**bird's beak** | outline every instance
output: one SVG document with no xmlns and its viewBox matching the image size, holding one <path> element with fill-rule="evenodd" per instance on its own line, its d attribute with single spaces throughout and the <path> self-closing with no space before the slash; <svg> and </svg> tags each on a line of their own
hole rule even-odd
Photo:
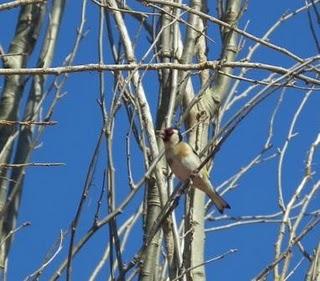
<svg viewBox="0 0 320 281">
<path fill-rule="evenodd" d="M 161 130 L 156 130 L 156 136 L 161 138 L 162 140 L 164 137 L 164 132 Z"/>
</svg>

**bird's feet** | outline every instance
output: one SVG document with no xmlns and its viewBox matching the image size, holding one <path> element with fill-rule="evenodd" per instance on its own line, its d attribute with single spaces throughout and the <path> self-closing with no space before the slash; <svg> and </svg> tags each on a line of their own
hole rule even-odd
<svg viewBox="0 0 320 281">
<path fill-rule="evenodd" d="M 190 184 L 192 184 L 195 178 L 199 177 L 200 175 L 199 171 L 197 170 L 195 170 L 191 172 L 190 177 Z"/>
</svg>

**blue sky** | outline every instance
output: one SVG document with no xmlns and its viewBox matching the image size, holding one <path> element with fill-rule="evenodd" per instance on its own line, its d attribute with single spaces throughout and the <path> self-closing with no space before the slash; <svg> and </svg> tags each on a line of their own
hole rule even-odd
<svg viewBox="0 0 320 281">
<path fill-rule="evenodd" d="M 99 94 L 99 78 L 96 72 L 70 74 L 63 89 L 66 95 L 59 103 L 52 118 L 59 123 L 47 129 L 42 140 L 42 145 L 33 153 L 32 162 L 63 162 L 67 166 L 46 168 L 28 168 L 24 188 L 18 223 L 30 221 L 32 225 L 17 233 L 10 254 L 9 280 L 22 280 L 39 266 L 59 236 L 60 231 L 68 229 L 79 201 L 91 156 L 98 138 L 102 122 L 101 115 L 97 101 Z M 273 259 L 274 252 L 273 248 L 278 230 L 278 224 L 266 224 L 242 226 L 226 230 L 207 233 L 206 244 L 206 258 L 217 256 L 233 247 L 239 251 L 207 266 L 208 281 L 212 275 L 218 280 L 246 280 L 250 280 Z M 217 186 L 234 174 L 260 152 L 268 133 L 270 117 L 281 92 L 277 91 L 255 109 L 226 142 L 216 157 L 212 180 Z M 241 179 L 238 187 L 224 196 L 233 208 L 227 213 L 234 217 L 259 214 L 270 214 L 278 211 L 276 190 L 277 160 L 271 160 L 258 165 Z M 319 117 L 319 96 L 316 91 L 309 99 L 303 112 L 297 123 L 296 131 L 300 134 L 290 143 L 288 156 L 285 160 L 286 168 L 284 178 L 286 193 L 291 194 L 304 173 L 305 157 L 320 128 Z M 306 13 L 302 13 L 280 26 L 270 39 L 274 43 L 284 47 L 304 58 L 315 55 L 317 51 L 311 38 Z M 241 21 L 240 28 L 250 19 L 247 31 L 260 36 L 284 13 L 295 9 L 303 5 L 304 1 L 289 0 L 279 1 L 250 1 L 246 12 Z M 81 1 L 67 1 L 63 22 L 54 60 L 53 66 L 60 65 L 71 49 L 76 36 L 76 29 L 80 21 Z M 274 125 L 273 148 L 266 155 L 270 155 L 284 144 L 291 120 L 305 93 L 291 88 L 286 92 Z M 82 252 L 75 258 L 73 274 L 73 280 L 86 280 L 103 253 L 108 233 L 106 227 L 97 233 Z M 115 163 L 117 171 L 116 184 L 122 189 L 117 194 L 119 203 L 129 191 L 127 183 L 124 137 L 129 127 L 124 108 L 119 111 L 116 121 L 115 154 Z M 89 1 L 86 26 L 88 33 L 82 42 L 74 64 L 97 63 L 97 41 L 99 12 L 96 5 Z M 107 158 L 104 145 L 102 145 L 98 166 L 77 235 L 78 240 L 91 225 L 102 183 L 103 171 Z M 0 32 L 1 44 L 6 51 L 13 34 L 18 9 L 0 13 L 0 23 L 11 28 L 2 28 Z M 292 66 L 294 62 L 283 55 L 266 48 L 261 48 L 254 57 L 253 61 L 286 66 Z M 156 76 L 154 72 L 144 78 L 144 84 L 151 107 L 155 108 L 158 92 Z M 128 262 L 142 242 L 141 229 L 141 220 L 134 230 L 124 259 Z M 143 173 L 143 161 L 133 142 L 133 152 L 134 177 L 137 181 Z M 66 256 L 69 235 L 61 253 L 44 274 L 42 280 L 46 280 Z M 319 230 L 317 229 L 304 241 L 306 249 L 311 252 L 318 242 Z M 211 27 L 209 34 L 218 44 L 210 46 L 210 59 L 215 59 L 219 49 L 218 34 L 214 34 L 217 28 Z M 126 214 L 135 210 L 143 198 L 142 189 L 125 210 Z M 107 104 L 110 104 L 112 81 L 111 73 L 105 73 Z M 309 263 L 304 260 L 293 280 L 301 280 Z M 241 59 L 253 42 L 247 41 L 239 57 Z M 106 41 L 105 62 L 112 63 Z M 252 71 L 249 75 L 256 78 L 264 78 L 265 74 Z M 139 42 L 141 46 L 141 56 L 148 47 L 142 48 L 146 41 L 143 35 Z M 243 103 L 239 103 L 226 116 L 226 121 Z M 319 156 L 316 156 L 314 169 L 319 171 Z M 243 91 L 250 84 L 242 83 L 239 90 Z M 220 223 L 208 222 L 206 226 L 210 228 Z M 125 215 L 119 215 L 119 224 L 124 221 Z M 137 30 L 137 26 L 132 25 L 132 37 Z M 99 277 L 102 281 L 108 272 L 104 271 Z M 313 209 L 319 208 L 316 201 L 311 203 Z M 183 209 L 183 200 L 181 200 L 178 213 Z M 215 16 L 215 7 L 210 7 L 211 13 Z"/>
</svg>

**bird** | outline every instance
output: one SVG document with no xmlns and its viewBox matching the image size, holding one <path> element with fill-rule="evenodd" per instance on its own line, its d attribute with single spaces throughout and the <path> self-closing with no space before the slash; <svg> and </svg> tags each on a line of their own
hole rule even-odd
<svg viewBox="0 0 320 281">
<path fill-rule="evenodd" d="M 194 187 L 199 189 L 205 193 L 210 198 L 217 209 L 221 214 L 224 212 L 224 209 L 231 209 L 230 205 L 215 191 L 211 183 L 207 172 L 205 168 L 201 169 L 198 173 L 197 170 L 202 163 L 200 158 L 191 145 L 183 141 L 181 133 L 178 129 L 173 127 L 170 127 L 157 131 L 157 135 L 163 140 L 165 151 L 165 156 L 168 164 L 174 175 L 182 181 L 185 182 L 190 179 Z"/>
</svg>

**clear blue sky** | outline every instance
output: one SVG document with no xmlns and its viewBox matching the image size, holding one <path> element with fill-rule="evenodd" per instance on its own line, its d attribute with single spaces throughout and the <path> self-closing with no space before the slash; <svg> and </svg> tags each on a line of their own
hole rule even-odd
<svg viewBox="0 0 320 281">
<path fill-rule="evenodd" d="M 28 168 L 26 176 L 18 224 L 29 221 L 33 224 L 18 233 L 14 240 L 10 255 L 9 280 L 22 280 L 39 266 L 57 239 L 61 230 L 68 229 L 79 201 L 89 162 L 97 140 L 102 122 L 97 100 L 99 83 L 97 72 L 71 74 L 63 89 L 67 94 L 58 104 L 53 118 L 58 124 L 47 129 L 42 141 L 42 145 L 33 153 L 32 162 L 63 162 L 67 166 L 47 168 Z M 207 266 L 208 278 L 212 275 L 217 280 L 247 280 L 254 277 L 265 265 L 272 261 L 274 253 L 273 247 L 278 229 L 278 224 L 262 224 L 237 227 L 227 230 L 208 233 L 206 240 L 206 254 L 208 259 L 221 254 L 231 248 L 237 248 L 239 251 Z M 242 167 L 260 151 L 267 135 L 269 120 L 280 93 L 276 92 L 255 110 L 239 127 L 217 155 L 212 179 L 217 186 L 231 176 Z M 266 162 L 250 171 L 239 183 L 239 187 L 224 196 L 233 208 L 227 213 L 233 216 L 239 216 L 274 213 L 278 211 L 276 188 L 276 160 Z M 290 155 L 286 160 L 285 186 L 288 193 L 292 192 L 304 172 L 305 159 L 308 148 L 319 130 L 319 94 L 314 94 L 309 100 L 303 113 L 297 124 L 299 134 L 289 147 Z M 301 6 L 304 1 L 291 0 L 250 1 L 246 12 L 241 21 L 240 28 L 249 20 L 248 31 L 260 37 L 285 11 L 292 11 Z M 306 14 L 302 13 L 284 24 L 271 36 L 271 42 L 287 48 L 301 57 L 306 58 L 317 53 L 311 37 Z M 53 66 L 59 66 L 71 49 L 76 36 L 76 29 L 80 21 L 81 1 L 67 1 L 61 32 L 59 38 Z M 74 261 L 74 280 L 86 280 L 102 254 L 108 233 L 104 227 Z M 275 121 L 275 132 L 271 154 L 284 144 L 289 124 L 303 96 L 303 91 L 289 90 L 285 95 L 280 112 Z M 83 41 L 74 64 L 97 63 L 98 8 L 89 0 L 86 28 L 89 32 Z M 128 127 L 125 111 L 121 109 L 116 125 L 118 129 L 115 141 L 116 150 L 115 161 L 117 169 L 117 183 L 124 191 L 119 197 L 127 195 L 128 189 L 124 163 L 125 151 L 124 135 L 127 131 Z M 96 199 L 100 192 L 106 153 L 102 152 L 90 195 L 85 206 L 85 214 L 82 218 L 77 238 L 81 237 L 90 225 L 96 206 Z M 7 27 L 0 30 L 0 43 L 6 51 L 14 31 L 15 21 L 18 9 L 0 12 L 0 24 Z M 294 62 L 270 49 L 263 48 L 254 56 L 253 61 L 286 66 L 291 66 Z M 139 233 L 140 222 L 132 237 L 126 261 L 130 259 L 142 242 L 141 232 Z M 66 240 L 62 252 L 45 273 L 42 280 L 46 280 L 66 255 L 69 240 Z M 157 89 L 154 85 L 157 80 L 147 82 L 145 77 L 145 86 L 153 108 L 157 99 Z M 319 229 L 305 241 L 306 250 L 311 251 L 318 241 Z M 143 163 L 140 156 L 134 161 L 136 181 L 142 173 Z M 128 207 L 130 211 L 136 209 L 143 196 L 142 190 Z M 300 280 L 308 263 L 304 261 L 294 280 Z M 215 59 L 219 49 L 213 45 L 210 48 L 211 59 Z M 214 34 L 215 29 L 211 28 L 209 35 L 218 42 L 218 34 Z M 247 41 L 240 58 L 246 53 L 252 42 Z M 106 62 L 111 63 L 108 46 L 106 43 Z M 111 75 L 106 72 L 106 84 L 111 83 Z M 207 228 L 220 224 L 213 222 L 207 222 Z M 112 92 L 105 93 L 109 104 Z M 244 83 L 240 90 L 245 89 L 249 85 Z M 319 170 L 319 165 L 316 161 L 314 169 Z M 215 8 L 211 6 L 211 13 L 215 14 Z M 123 217 L 119 215 L 119 222 L 123 222 Z M 105 280 L 102 273 L 99 280 Z M 313 201 L 313 208 L 318 207 Z M 132 35 L 137 31 L 132 29 Z"/>
</svg>

